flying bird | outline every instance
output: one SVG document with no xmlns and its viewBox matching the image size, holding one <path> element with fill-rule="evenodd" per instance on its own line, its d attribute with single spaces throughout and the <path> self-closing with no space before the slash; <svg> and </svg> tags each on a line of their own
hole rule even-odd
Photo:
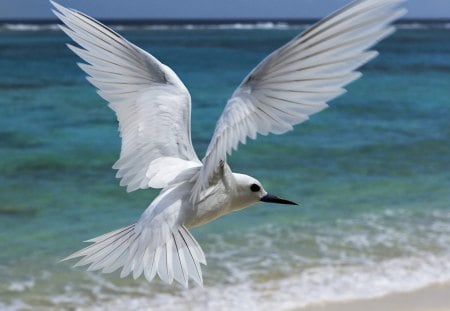
<svg viewBox="0 0 450 311">
<path fill-rule="evenodd" d="M 78 11 L 66 8 L 52 1 L 54 14 L 64 23 L 60 28 L 79 45 L 67 45 L 71 50 L 86 62 L 78 65 L 88 74 L 87 80 L 95 86 L 117 116 L 122 143 L 119 161 L 114 164 L 121 186 L 126 186 L 128 192 L 149 188 L 163 189 L 135 223 L 86 241 L 92 244 L 62 260 L 82 257 L 74 266 L 89 265 L 88 271 L 99 270 L 107 274 L 121 268 L 120 277 L 132 274 L 135 279 L 142 275 L 150 282 L 157 273 L 164 282 L 171 283 L 175 280 L 186 288 L 190 279 L 203 287 L 201 264 L 206 265 L 205 254 L 188 229 L 213 221 L 226 214 L 248 207 L 261 201 L 284 204 L 296 204 L 288 200 L 269 194 L 258 180 L 248 175 L 233 173 L 226 161 L 229 154 L 248 138 L 255 139 L 258 134 L 281 134 L 293 129 L 294 125 L 304 122 L 312 115 L 328 107 L 327 102 L 344 93 L 344 87 L 362 75 L 355 70 L 378 55 L 376 51 L 369 50 L 373 45 L 395 31 L 392 23 L 407 11 L 399 6 L 405 0 L 356 0 L 318 22 L 266 57 L 247 75 L 228 101 L 217 123 L 205 155 L 201 161 L 194 151 L 190 133 L 191 99 L 189 92 L 174 71 L 154 57 L 98 21 Z"/>
</svg>

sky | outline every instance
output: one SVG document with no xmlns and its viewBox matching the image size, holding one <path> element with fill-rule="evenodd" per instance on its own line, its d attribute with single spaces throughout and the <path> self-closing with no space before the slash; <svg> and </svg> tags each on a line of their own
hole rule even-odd
<svg viewBox="0 0 450 311">
<path fill-rule="evenodd" d="M 213 18 L 262 18 L 271 18 L 275 19 L 290 18 L 320 18 L 351 1 L 349 0 L 57 0 L 60 4 L 77 9 L 97 18 L 110 19 L 162 19 L 173 18 L 178 19 Z M 0 0 L 0 19 L 49 19 L 54 18 L 50 10 L 50 3 L 46 0 Z M 409 11 L 407 18 L 450 18 L 450 0 L 408 0 L 404 5 Z"/>
</svg>

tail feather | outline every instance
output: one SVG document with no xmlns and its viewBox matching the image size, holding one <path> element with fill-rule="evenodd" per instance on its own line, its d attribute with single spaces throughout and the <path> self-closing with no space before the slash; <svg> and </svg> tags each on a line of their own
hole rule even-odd
<svg viewBox="0 0 450 311">
<path fill-rule="evenodd" d="M 172 265 L 172 253 L 171 248 L 172 242 L 170 238 L 162 249 L 161 257 L 160 260 L 158 264 L 158 268 L 157 272 L 160 278 L 165 282 L 171 284 L 173 281 L 174 276 L 173 275 L 173 271 L 174 270 L 170 269 Z"/>
<path fill-rule="evenodd" d="M 184 249 L 182 246 L 182 242 L 180 241 L 181 237 L 172 233 L 172 238 L 174 242 L 174 271 L 175 269 L 174 276 L 175 276 L 177 281 L 181 284 L 186 284 L 185 287 L 187 286 L 188 280 L 188 275 L 187 266 L 185 258 Z"/>
<path fill-rule="evenodd" d="M 138 248 L 138 240 L 141 234 L 142 233 L 136 234 L 135 234 L 130 238 L 128 255 L 122 270 L 119 277 L 123 278 L 130 274 L 131 270 L 133 272 L 135 255 Z"/>
<path fill-rule="evenodd" d="M 188 230 L 183 226 L 179 227 L 179 232 L 184 239 L 186 244 L 187 249 L 191 249 L 195 252 L 195 256 L 198 257 L 198 261 L 203 264 L 206 265 L 206 259 L 202 249 L 198 243 Z"/>
<path fill-rule="evenodd" d="M 128 255 L 126 251 L 124 251 L 119 255 L 118 255 L 114 261 L 109 265 L 105 265 L 105 266 L 102 270 L 103 273 L 110 273 L 115 271 L 119 269 L 124 265 L 126 258 Z"/>
<path fill-rule="evenodd" d="M 113 266 L 113 264 L 119 259 L 121 255 L 125 253 L 125 251 L 127 248 L 126 237 L 122 237 L 118 243 L 118 244 L 117 248 L 114 248 L 114 244 L 110 246 L 111 250 L 109 256 L 105 256 L 101 259 L 91 265 L 88 269 L 88 271 L 91 271 L 102 270 L 104 273 L 107 267 L 109 267 Z M 118 267 L 113 270 L 108 272 L 111 272 L 116 270 L 120 267 Z"/>
<path fill-rule="evenodd" d="M 119 234 L 125 231 L 127 231 L 133 228 L 134 228 L 134 224 L 131 224 L 131 225 L 121 228 L 112 231 L 96 237 L 89 240 L 85 240 L 84 242 L 100 242 L 105 240 L 117 234 Z"/>
<path fill-rule="evenodd" d="M 202 285 L 203 283 L 202 274 L 201 270 L 200 263 L 206 265 L 206 262 L 204 254 L 201 248 L 196 241 L 190 234 L 186 228 L 182 226 L 179 229 L 179 236 L 182 242 L 181 244 L 181 248 L 186 255 L 185 255 L 187 270 L 189 274 L 197 284 Z"/>
<path fill-rule="evenodd" d="M 87 271 L 93 271 L 102 269 L 107 266 L 109 262 L 115 258 L 120 255 L 127 249 L 127 245 L 132 231 L 125 231 L 121 236 L 117 236 L 113 244 L 112 242 L 96 252 L 96 253 L 84 258 L 89 258 L 89 261 L 86 263 L 91 263 Z"/>
<path fill-rule="evenodd" d="M 88 271 L 102 270 L 103 273 L 110 273 L 122 268 L 120 277 L 125 277 L 131 274 L 134 280 L 143 274 L 149 282 L 157 275 L 164 281 L 170 284 L 175 280 L 187 288 L 189 278 L 193 279 L 199 286 L 203 286 L 202 274 L 200 264 L 206 264 L 204 253 L 196 241 L 183 225 L 171 230 L 167 230 L 168 234 L 161 233 L 150 237 L 147 231 L 137 232 L 135 224 L 132 225 L 113 231 L 89 240 L 93 244 L 63 259 L 62 261 L 83 257 L 73 266 L 80 266 L 89 265 Z"/>
<path fill-rule="evenodd" d="M 150 281 L 154 278 L 157 272 L 157 268 L 161 253 L 161 248 L 159 247 L 154 251 L 152 252 L 147 249 L 147 250 L 144 255 L 144 262 L 147 262 L 148 264 L 144 266 L 144 274 L 146 279 Z"/>
</svg>

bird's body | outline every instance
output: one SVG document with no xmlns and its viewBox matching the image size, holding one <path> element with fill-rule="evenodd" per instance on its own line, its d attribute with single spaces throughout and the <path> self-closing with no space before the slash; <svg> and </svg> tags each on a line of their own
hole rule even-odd
<svg viewBox="0 0 450 311">
<path fill-rule="evenodd" d="M 230 98 L 217 124 L 204 158 L 200 160 L 192 147 L 190 128 L 191 100 L 189 92 L 175 73 L 150 54 L 137 47 L 104 25 L 84 14 L 52 3 L 58 9 L 53 12 L 66 24 L 60 28 L 82 47 L 68 46 L 89 64 L 78 64 L 89 75 L 88 80 L 99 89 L 98 93 L 109 102 L 109 106 L 116 114 L 122 139 L 120 158 L 112 167 L 118 170 L 117 176 L 128 191 L 150 188 L 162 189 L 136 223 L 89 240 L 92 244 L 65 259 L 83 257 L 75 266 L 89 265 L 88 270 L 99 270 L 108 273 L 121 268 L 121 277 L 131 274 L 136 278 L 143 274 L 150 282 L 157 273 L 163 281 L 170 283 L 175 279 L 187 288 L 189 277 L 202 287 L 203 283 L 200 264 L 206 264 L 204 252 L 187 229 L 208 223 L 224 215 L 250 206 L 260 201 L 284 204 L 296 204 L 267 193 L 259 181 L 252 177 L 232 172 L 226 161 L 227 156 L 249 137 L 255 139 L 258 134 L 282 134 L 328 106 L 326 102 L 342 94 L 344 86 L 360 76 L 356 69 L 377 55 L 370 47 L 393 32 L 392 22 L 406 12 L 396 7 L 404 0 L 357 0 L 319 22 L 265 58 L 243 81 Z"/>
<path fill-rule="evenodd" d="M 179 225 L 183 225 L 189 228 L 196 227 L 205 224 L 231 212 L 237 211 L 258 202 L 267 194 L 256 179 L 243 174 L 232 173 L 228 165 L 224 164 L 211 182 L 210 186 L 201 192 L 198 199 L 194 204 L 191 198 L 195 185 L 195 181 L 200 170 L 200 166 L 188 169 L 180 174 L 181 178 L 171 185 L 164 189 L 149 207 L 142 215 L 138 223 L 149 223 L 154 218 L 153 211 L 158 210 L 157 206 L 164 208 L 162 202 L 170 202 L 171 198 L 182 204 L 173 211 L 178 214 L 177 217 Z M 248 189 L 252 184 L 258 185 L 261 190 L 254 192 L 249 192 Z"/>
</svg>

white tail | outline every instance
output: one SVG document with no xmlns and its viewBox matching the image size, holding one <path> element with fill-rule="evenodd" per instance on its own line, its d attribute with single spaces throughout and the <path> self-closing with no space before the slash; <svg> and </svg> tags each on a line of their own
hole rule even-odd
<svg viewBox="0 0 450 311">
<path fill-rule="evenodd" d="M 88 265 L 88 271 L 102 270 L 103 273 L 110 273 L 122 267 L 120 276 L 125 277 L 132 273 L 134 280 L 143 273 L 148 281 L 152 280 L 157 273 L 162 280 L 170 284 L 174 279 L 184 286 L 188 288 L 188 278 L 192 278 L 198 285 L 203 286 L 202 272 L 199 263 L 206 264 L 204 253 L 198 243 L 183 225 L 171 230 L 168 234 L 164 234 L 165 239 L 159 246 L 152 242 L 152 237 L 147 234 L 147 230 L 138 231 L 133 224 L 105 234 L 87 241 L 93 244 L 63 259 L 63 261 L 79 257 L 84 257 L 74 265 L 74 267 Z"/>
</svg>

